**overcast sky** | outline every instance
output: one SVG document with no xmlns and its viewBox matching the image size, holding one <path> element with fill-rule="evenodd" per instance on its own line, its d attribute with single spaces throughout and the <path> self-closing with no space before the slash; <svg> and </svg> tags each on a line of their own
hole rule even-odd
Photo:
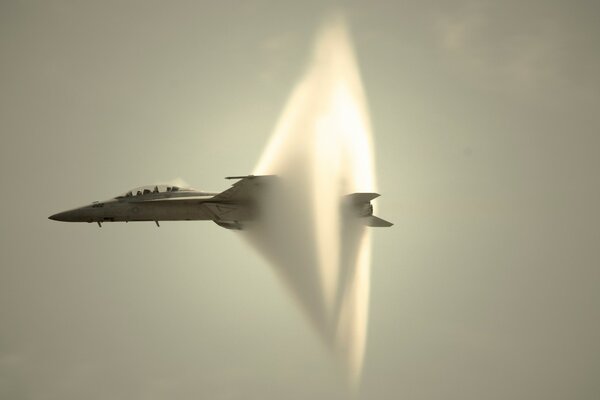
<svg viewBox="0 0 600 400">
<path fill-rule="evenodd" d="M 110 224 L 67 224 L 46 220 L 50 214 L 122 193 L 131 187 L 180 178 L 200 189 L 219 191 L 229 187 L 223 176 L 251 173 L 293 86 L 304 70 L 312 39 L 332 5 L 322 1 L 0 1 L 0 172 L 2 192 L 0 258 L 0 397 L 10 399 L 307 399 L 344 399 L 348 396 L 329 356 L 266 262 L 234 233 L 207 222 Z M 392 229 L 374 231 L 371 307 L 361 399 L 600 399 L 600 178 L 600 50 L 600 6 L 594 1 L 508 1 L 348 1 L 337 4 L 348 16 L 371 112 L 378 176 L 378 215 L 397 224 Z"/>
</svg>

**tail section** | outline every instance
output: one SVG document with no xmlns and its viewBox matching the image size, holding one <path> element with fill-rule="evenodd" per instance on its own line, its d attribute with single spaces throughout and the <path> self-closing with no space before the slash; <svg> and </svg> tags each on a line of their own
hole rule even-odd
<svg viewBox="0 0 600 400">
<path fill-rule="evenodd" d="M 394 224 L 384 220 L 373 215 L 373 207 L 370 201 L 380 196 L 378 193 L 354 193 L 347 195 L 344 199 L 346 208 L 351 214 L 359 218 L 365 225 L 373 227 L 389 227 Z"/>
</svg>

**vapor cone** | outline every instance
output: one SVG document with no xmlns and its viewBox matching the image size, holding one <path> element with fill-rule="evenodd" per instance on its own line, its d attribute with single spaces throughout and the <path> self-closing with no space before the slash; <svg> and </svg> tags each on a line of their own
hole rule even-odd
<svg viewBox="0 0 600 400">
<path fill-rule="evenodd" d="M 350 381 L 356 385 L 359 379 L 364 353 L 367 325 L 370 270 L 370 233 L 357 219 L 344 216 L 341 207 L 343 196 L 354 192 L 375 192 L 375 187 L 371 135 L 365 98 L 349 37 L 343 21 L 336 19 L 328 22 L 317 37 L 310 64 L 304 76 L 293 90 L 267 147 L 254 171 L 255 175 L 274 174 L 280 178 L 280 184 L 271 196 L 262 220 L 246 231 L 249 239 L 269 261 L 291 292 L 328 347 L 332 349 L 342 363 Z"/>
</svg>

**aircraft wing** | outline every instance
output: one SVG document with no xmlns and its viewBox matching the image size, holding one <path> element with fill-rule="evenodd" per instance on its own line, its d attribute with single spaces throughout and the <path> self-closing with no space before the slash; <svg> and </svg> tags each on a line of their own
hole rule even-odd
<svg viewBox="0 0 600 400">
<path fill-rule="evenodd" d="M 258 176 L 251 175 L 247 176 L 227 177 L 225 179 L 241 179 L 232 185 L 232 187 L 218 194 L 211 199 L 211 202 L 246 202 L 251 201 L 257 197 L 261 192 L 265 190 L 265 186 L 270 184 L 275 179 L 275 175 L 262 175 Z"/>
</svg>

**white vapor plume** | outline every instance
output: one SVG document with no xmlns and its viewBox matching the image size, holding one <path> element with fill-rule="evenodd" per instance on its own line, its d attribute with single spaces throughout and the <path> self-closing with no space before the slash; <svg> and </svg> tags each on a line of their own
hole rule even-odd
<svg viewBox="0 0 600 400">
<path fill-rule="evenodd" d="M 317 37 L 311 61 L 305 74 L 294 89 L 277 124 L 271 139 L 254 171 L 255 175 L 278 175 L 280 184 L 265 209 L 264 218 L 245 231 L 248 238 L 272 264 L 326 344 L 340 360 L 350 382 L 355 386 L 359 381 L 364 354 L 367 326 L 370 271 L 370 235 L 368 229 L 355 218 L 345 217 L 341 207 L 343 195 L 357 192 L 375 192 L 375 182 L 371 132 L 365 97 L 346 26 L 340 17 L 328 21 Z"/>
</svg>

